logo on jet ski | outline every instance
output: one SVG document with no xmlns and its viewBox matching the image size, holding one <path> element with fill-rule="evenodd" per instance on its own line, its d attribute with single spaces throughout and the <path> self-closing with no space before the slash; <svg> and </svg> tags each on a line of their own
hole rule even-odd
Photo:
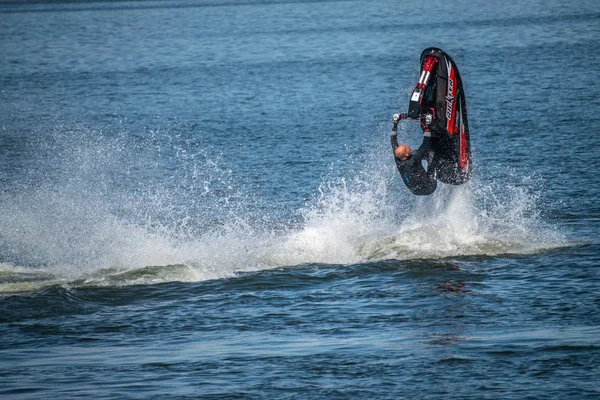
<svg viewBox="0 0 600 400">
<path fill-rule="evenodd" d="M 447 59 L 446 62 L 448 73 L 448 79 L 447 94 L 445 98 L 446 100 L 446 118 L 449 122 L 452 117 L 454 98 L 455 100 L 454 91 L 454 78 L 453 80 L 454 72 L 451 64 Z"/>
<path fill-rule="evenodd" d="M 452 96 L 449 95 L 445 97 L 446 101 L 446 119 L 449 120 L 450 120 L 452 116 L 453 106 L 455 98 L 456 97 Z"/>
<path fill-rule="evenodd" d="M 446 60 L 447 65 L 448 69 L 447 94 L 445 98 L 446 100 L 446 129 L 450 135 L 457 133 L 456 120 L 456 105 L 455 101 L 457 93 L 457 86 L 454 86 L 460 84 L 456 80 L 456 73 L 454 68 L 452 64 L 449 60 Z"/>
</svg>

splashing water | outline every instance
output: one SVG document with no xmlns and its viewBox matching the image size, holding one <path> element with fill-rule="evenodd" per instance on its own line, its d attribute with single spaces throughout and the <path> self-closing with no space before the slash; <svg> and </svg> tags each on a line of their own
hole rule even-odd
<svg viewBox="0 0 600 400">
<path fill-rule="evenodd" d="M 322 193 L 318 204 L 306 212 L 306 222 L 303 229 L 289 234 L 284 246 L 294 256 L 287 260 L 288 264 L 303 262 L 349 263 L 391 259 L 435 258 L 474 255 L 496 255 L 508 253 L 529 253 L 564 245 L 564 238 L 542 223 L 536 210 L 536 196 L 523 187 L 504 187 L 500 192 L 475 181 L 458 187 L 441 185 L 434 195 L 407 201 L 405 195 L 391 200 L 385 182 L 360 182 L 353 191 L 343 179 L 339 186 L 333 188 L 326 194 Z"/>
<path fill-rule="evenodd" d="M 495 186 L 474 180 L 459 187 L 441 186 L 431 197 L 416 197 L 407 193 L 387 161 L 376 157 L 374 163 L 363 167 L 355 178 L 326 179 L 318 189 L 314 200 L 300 211 L 302 223 L 274 219 L 249 210 L 247 197 L 231 184 L 231 172 L 220 167 L 218 158 L 198 149 L 198 144 L 175 137 L 157 150 L 172 150 L 167 156 L 177 161 L 167 168 L 147 152 L 147 141 L 133 147 L 133 152 L 141 152 L 144 160 L 141 166 L 132 165 L 127 159 L 131 154 L 120 140 L 97 135 L 95 139 L 64 150 L 53 158 L 62 161 L 57 165 L 46 165 L 45 174 L 0 193 L 1 226 L 0 231 L 0 291 L 26 290 L 58 282 L 76 282 L 89 285 L 114 285 L 161 282 L 175 280 L 194 281 L 232 276 L 239 271 L 250 271 L 309 263 L 346 264 L 393 259 L 432 258 L 513 253 L 529 253 L 564 245 L 564 239 L 541 221 L 536 208 L 537 193 L 526 185 Z M 166 179 L 149 186 L 141 182 L 132 188 L 130 176 L 144 169 L 167 171 Z M 55 134 L 56 144 L 46 149 L 52 155 L 65 142 L 74 143 L 71 134 Z"/>
</svg>

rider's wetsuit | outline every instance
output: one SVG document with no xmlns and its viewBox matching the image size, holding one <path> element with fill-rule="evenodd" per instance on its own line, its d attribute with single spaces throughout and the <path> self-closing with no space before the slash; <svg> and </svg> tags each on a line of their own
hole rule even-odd
<svg viewBox="0 0 600 400">
<path fill-rule="evenodd" d="M 435 169 L 430 167 L 432 162 L 433 154 L 431 146 L 431 136 L 425 136 L 420 147 L 415 151 L 405 160 L 401 160 L 396 157 L 394 157 L 398 170 L 407 188 L 415 195 L 430 195 L 436 190 L 437 184 L 435 173 Z M 399 146 L 397 140 L 397 123 L 395 123 L 391 132 L 391 141 L 393 152 Z M 428 171 L 426 171 L 422 164 L 423 159 L 427 160 L 428 164 Z"/>
</svg>

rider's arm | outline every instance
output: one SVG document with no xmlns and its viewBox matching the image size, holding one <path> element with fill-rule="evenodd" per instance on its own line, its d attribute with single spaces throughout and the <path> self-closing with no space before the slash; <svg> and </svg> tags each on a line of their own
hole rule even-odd
<svg viewBox="0 0 600 400">
<path fill-rule="evenodd" d="M 397 139 L 397 134 L 398 122 L 400 119 L 400 115 L 398 114 L 394 114 L 393 119 L 393 124 L 392 129 L 390 133 L 391 143 L 393 151 L 397 150 L 396 149 L 399 145 Z"/>
<path fill-rule="evenodd" d="M 397 130 L 394 130 L 392 129 L 390 136 L 392 148 L 393 151 L 397 150 L 396 149 L 399 145 L 397 139 Z"/>
</svg>

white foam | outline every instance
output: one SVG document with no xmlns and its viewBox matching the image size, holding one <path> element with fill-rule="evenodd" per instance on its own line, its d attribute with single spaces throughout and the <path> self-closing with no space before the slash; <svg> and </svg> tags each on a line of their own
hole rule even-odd
<svg viewBox="0 0 600 400">
<path fill-rule="evenodd" d="M 103 152 L 104 144 L 100 141 L 75 152 L 63 168 L 40 186 L 20 192 L 3 192 L 0 196 L 0 242 L 4 254 L 13 256 L 8 261 L 25 269 L 46 272 L 61 280 L 82 280 L 97 284 L 122 284 L 176 280 L 195 281 L 233 276 L 237 271 L 250 271 L 309 263 L 346 264 L 392 259 L 432 258 L 511 253 L 529 253 L 564 245 L 564 238 L 540 219 L 537 204 L 539 190 L 524 184 L 484 184 L 476 177 L 465 185 L 453 187 L 442 184 L 432 196 L 414 197 L 403 187 L 387 152 L 372 156 L 353 178 L 327 178 L 317 191 L 314 200 L 301 211 L 302 219 L 300 226 L 290 221 L 272 221 L 269 226 L 255 220 L 269 219 L 243 212 L 243 204 L 234 209 L 222 210 L 232 206 L 223 188 L 230 190 L 230 171 L 222 171 L 214 160 L 207 159 L 200 169 L 197 155 L 178 153 L 190 174 L 183 176 L 191 186 L 190 195 L 161 188 L 131 198 L 118 193 L 105 193 L 93 183 L 119 166 L 119 160 L 108 159 L 106 154 L 119 153 L 117 144 Z M 187 201 L 198 207 L 196 193 L 202 196 L 209 208 L 199 215 L 189 215 L 181 203 Z M 139 274 L 127 275 L 122 272 L 138 270 Z M 164 270 L 147 268 L 162 265 Z M 99 181 L 100 187 L 106 183 L 106 178 Z M 219 200 L 210 202 L 211 195 Z"/>
<path fill-rule="evenodd" d="M 371 184 L 363 182 L 352 190 L 344 182 L 322 195 L 316 205 L 306 213 L 304 228 L 290 233 L 281 248 L 288 258 L 282 257 L 288 264 L 310 262 L 339 263 L 343 264 L 388 259 L 434 258 L 470 255 L 495 255 L 507 253 L 529 253 L 564 245 L 566 240 L 553 228 L 540 220 L 536 207 L 537 196 L 520 187 L 506 186 L 498 189 L 499 193 L 475 180 L 460 186 L 441 185 L 434 195 L 408 200 L 399 192 L 396 199 L 393 193 L 389 194 L 381 179 L 373 178 Z"/>
</svg>

